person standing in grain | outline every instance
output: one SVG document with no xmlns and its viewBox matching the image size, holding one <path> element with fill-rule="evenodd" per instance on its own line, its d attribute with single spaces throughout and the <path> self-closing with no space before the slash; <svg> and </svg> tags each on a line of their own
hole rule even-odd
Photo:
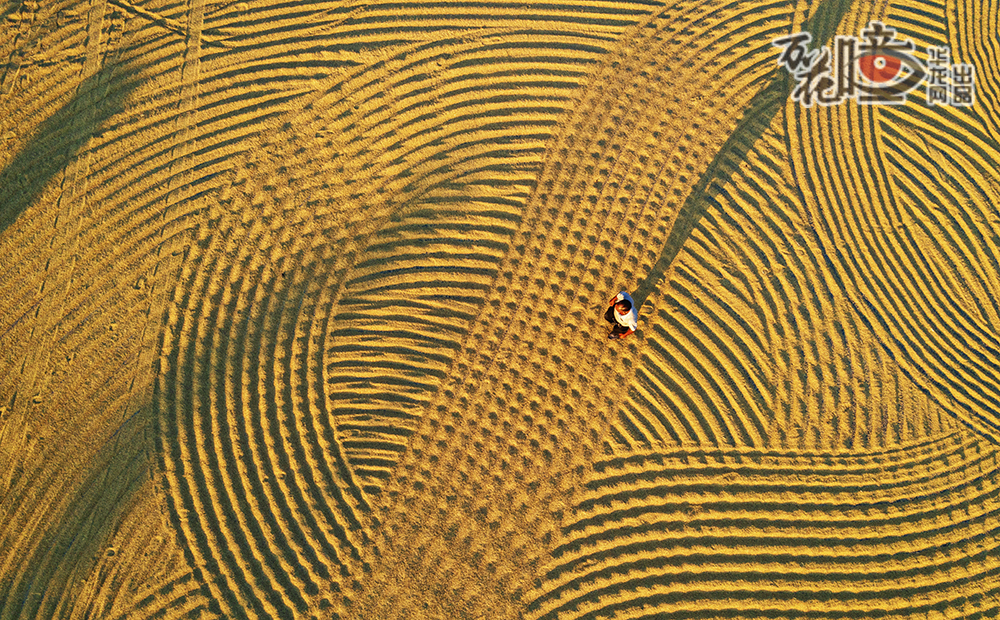
<svg viewBox="0 0 1000 620">
<path fill-rule="evenodd" d="M 609 300 L 609 306 L 604 317 L 613 326 L 608 338 L 612 340 L 623 338 L 635 332 L 637 328 L 638 313 L 632 298 L 626 291 L 622 291 Z"/>
</svg>

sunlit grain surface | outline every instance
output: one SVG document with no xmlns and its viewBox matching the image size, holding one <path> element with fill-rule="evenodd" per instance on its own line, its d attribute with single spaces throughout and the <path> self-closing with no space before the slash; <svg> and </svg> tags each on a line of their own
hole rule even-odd
<svg viewBox="0 0 1000 620">
<path fill-rule="evenodd" d="M 992 618 L 1000 615 L 1000 157 L 1000 9 L 993 1 L 809 2 L 384 2 L 22 2 L 3 4 L 0 29 L 0 611 L 0 618 L 634 619 L 647 618 Z M 918 46 L 943 45 L 977 70 L 977 103 L 971 108 L 926 105 L 920 88 L 905 106 L 802 107 L 788 99 L 794 83 L 777 63 L 773 38 L 806 29 L 823 45 L 837 34 L 853 35 L 878 18 Z M 602 316 L 607 298 L 624 288 L 641 304 L 638 335 L 609 344 Z"/>
</svg>

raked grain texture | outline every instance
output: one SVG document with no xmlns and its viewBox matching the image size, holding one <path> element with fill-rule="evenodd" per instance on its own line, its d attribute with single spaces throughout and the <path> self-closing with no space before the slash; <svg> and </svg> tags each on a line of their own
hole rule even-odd
<svg viewBox="0 0 1000 620">
<path fill-rule="evenodd" d="M 1000 8 L 994 0 L 847 0 L 476 2 L 18 1 L 0 4 L 0 619 L 294 618 L 313 619 L 994 618 L 1000 616 Z M 918 46 L 945 45 L 977 71 L 974 107 L 929 106 L 919 89 L 904 106 L 799 106 L 772 39 L 805 29 L 822 45 L 857 32 L 879 18 Z M 638 334 L 611 344 L 601 315 L 617 291 L 630 290 L 641 308 Z"/>
</svg>

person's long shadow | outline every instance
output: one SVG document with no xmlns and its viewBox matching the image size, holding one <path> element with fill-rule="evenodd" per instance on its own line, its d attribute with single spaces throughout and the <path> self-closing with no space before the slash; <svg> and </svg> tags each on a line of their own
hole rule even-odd
<svg viewBox="0 0 1000 620">
<path fill-rule="evenodd" d="M 639 311 L 667 272 L 682 247 L 710 206 L 719 203 L 715 200 L 729 176 L 771 124 L 772 120 L 783 108 L 795 84 L 784 68 L 776 68 L 770 75 L 770 82 L 751 101 L 737 127 L 718 152 L 680 209 L 660 256 L 647 275 L 637 286 L 632 296 Z M 850 0 L 828 0 L 820 5 L 816 12 L 803 26 L 802 30 L 813 35 L 813 47 L 826 44 L 832 37 L 838 24 L 851 6 Z"/>
<path fill-rule="evenodd" d="M 33 132 L 33 137 L 13 158 L 0 174 L 0 235 L 4 232 L 19 216 L 39 198 L 45 188 L 81 151 L 91 136 L 98 134 L 111 118 L 123 110 L 126 97 L 139 84 L 138 76 L 112 76 L 114 67 L 105 66 L 80 84 L 72 98 L 39 125 Z"/>
</svg>

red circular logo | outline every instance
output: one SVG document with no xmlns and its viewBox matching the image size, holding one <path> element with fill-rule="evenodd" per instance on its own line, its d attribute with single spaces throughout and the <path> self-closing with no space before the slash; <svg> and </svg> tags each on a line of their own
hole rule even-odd
<svg viewBox="0 0 1000 620">
<path fill-rule="evenodd" d="M 882 54 L 877 55 L 870 55 L 864 56 L 858 59 L 859 67 L 862 74 L 865 78 L 871 82 L 880 83 L 888 82 L 897 76 L 901 67 L 901 62 L 899 58 Z"/>
</svg>

